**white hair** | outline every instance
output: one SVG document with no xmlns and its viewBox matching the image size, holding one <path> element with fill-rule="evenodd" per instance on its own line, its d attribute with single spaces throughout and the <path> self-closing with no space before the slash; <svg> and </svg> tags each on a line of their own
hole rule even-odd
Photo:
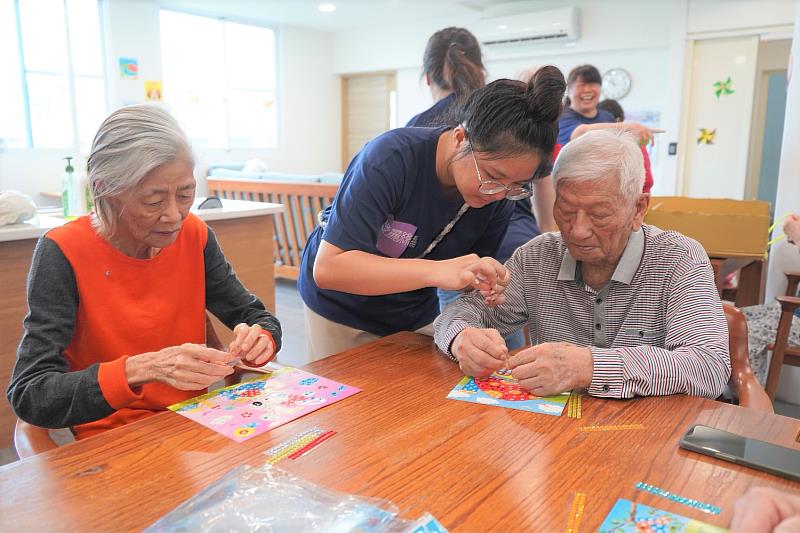
<svg viewBox="0 0 800 533">
<path fill-rule="evenodd" d="M 88 163 L 88 178 L 93 197 L 96 215 L 94 223 L 98 231 L 105 236 L 113 235 L 120 214 L 114 209 L 114 203 L 108 201 L 134 188 L 149 172 L 163 164 L 182 159 L 193 166 L 194 160 L 189 141 L 176 120 L 166 111 L 155 105 L 144 104 L 123 107 L 110 114 L 100 126 L 94 139 Z"/>
<path fill-rule="evenodd" d="M 604 179 L 609 175 L 617 176 L 620 193 L 631 202 L 636 200 L 643 189 L 645 177 L 643 156 L 634 136 L 627 132 L 610 128 L 590 131 L 571 141 L 562 148 L 553 167 L 552 175 L 555 190 L 561 181 L 579 182 Z"/>
</svg>

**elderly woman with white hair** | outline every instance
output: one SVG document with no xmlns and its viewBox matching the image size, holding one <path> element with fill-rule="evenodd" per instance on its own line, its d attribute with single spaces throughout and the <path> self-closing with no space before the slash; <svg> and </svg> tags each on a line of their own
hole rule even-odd
<svg viewBox="0 0 800 533">
<path fill-rule="evenodd" d="M 684 394 L 714 398 L 722 395 L 730 376 L 727 326 L 706 252 L 695 240 L 642 223 L 650 196 L 642 191 L 644 172 L 641 152 L 632 135 L 600 129 L 584 135 L 563 147 L 552 172 L 556 191 L 554 214 L 560 233 L 542 234 L 519 248 L 505 265 L 511 274 L 504 305 L 489 309 L 471 294 L 449 308 L 435 321 L 435 340 L 439 348 L 469 375 L 483 377 L 507 364 L 522 386 L 535 395 L 544 396 L 585 387 L 591 395 L 614 398 L 655 395 Z M 509 357 L 501 336 L 528 325 L 533 346 Z"/>
<path fill-rule="evenodd" d="M 35 250 L 29 275 L 28 296 L 29 312 L 7 396 L 18 417 L 34 425 L 50 428 L 70 427 L 79 439 L 152 415 L 170 405 L 202 393 L 211 384 L 232 373 L 232 366 L 240 361 L 253 367 L 265 364 L 280 349 L 281 329 L 278 320 L 241 284 L 223 254 L 211 229 L 189 211 L 194 199 L 193 157 L 189 142 L 175 120 L 165 111 L 155 106 L 139 105 L 118 109 L 103 122 L 94 140 L 87 170 L 97 212 L 50 231 L 41 238 Z M 234 330 L 234 337 L 226 352 L 206 346 L 206 309 Z"/>
</svg>

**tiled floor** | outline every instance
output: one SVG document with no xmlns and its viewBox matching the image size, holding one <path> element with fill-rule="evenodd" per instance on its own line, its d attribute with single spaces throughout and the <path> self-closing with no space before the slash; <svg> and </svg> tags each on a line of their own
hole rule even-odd
<svg viewBox="0 0 800 533">
<path fill-rule="evenodd" d="M 283 348 L 278 357 L 279 362 L 289 365 L 299 364 L 298 358 L 304 356 L 306 349 L 305 333 L 302 301 L 297 291 L 295 282 L 287 280 L 277 280 L 276 285 L 276 295 L 277 315 L 281 322 L 283 330 Z M 775 411 L 779 414 L 800 419 L 800 406 L 775 401 Z M 17 457 L 13 448 L 0 449 L 0 465 L 15 461 Z"/>
<path fill-rule="evenodd" d="M 282 338 L 283 346 L 278 356 L 278 362 L 287 365 L 301 365 L 299 358 L 306 355 L 306 339 L 303 309 L 303 304 L 298 292 L 294 281 L 278 279 L 276 283 L 276 313 L 281 323 L 283 336 Z"/>
</svg>

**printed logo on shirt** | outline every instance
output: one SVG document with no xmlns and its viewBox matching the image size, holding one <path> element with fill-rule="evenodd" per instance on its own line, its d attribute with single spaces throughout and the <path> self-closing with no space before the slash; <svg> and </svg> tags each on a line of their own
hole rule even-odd
<svg viewBox="0 0 800 533">
<path fill-rule="evenodd" d="M 382 225 L 377 238 L 376 247 L 379 251 L 387 256 L 395 258 L 400 257 L 407 248 L 414 248 L 417 243 L 417 226 L 403 222 L 397 221 L 390 214 Z"/>
</svg>

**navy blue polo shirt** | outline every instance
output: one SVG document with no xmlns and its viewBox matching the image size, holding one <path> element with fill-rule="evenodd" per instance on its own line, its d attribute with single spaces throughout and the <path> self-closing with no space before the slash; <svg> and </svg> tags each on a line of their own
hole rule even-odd
<svg viewBox="0 0 800 533">
<path fill-rule="evenodd" d="M 436 173 L 436 150 L 439 137 L 447 128 L 435 128 L 401 128 L 389 131 L 367 143 L 350 164 L 335 198 L 322 217 L 328 221 L 325 229 L 318 227 L 311 234 L 304 250 L 298 283 L 299 292 L 305 304 L 318 314 L 332 321 L 382 336 L 405 330 L 416 330 L 432 322 L 438 314 L 438 299 L 434 287 L 382 296 L 362 296 L 317 288 L 313 278 L 313 265 L 322 239 L 344 250 L 358 250 L 385 257 L 418 258 L 449 221 L 453 219 L 463 204 L 463 198 L 455 192 L 450 198 L 440 186 Z M 512 201 L 502 200 L 479 209 L 469 208 L 453 228 L 425 259 L 436 260 L 449 259 L 473 253 L 483 256 L 493 256 L 504 236 L 513 208 Z"/>
<path fill-rule="evenodd" d="M 452 93 L 441 99 L 428 109 L 411 118 L 406 125 L 406 127 L 430 127 L 445 125 L 446 114 L 450 108 L 456 101 L 455 93 Z"/>
<path fill-rule="evenodd" d="M 570 107 L 566 107 L 563 111 L 559 119 L 559 123 L 558 144 L 565 145 L 570 141 L 570 137 L 575 128 L 582 124 L 613 123 L 615 120 L 613 115 L 608 111 L 601 109 L 597 109 L 597 115 L 592 118 L 588 118 L 578 113 Z"/>
</svg>

